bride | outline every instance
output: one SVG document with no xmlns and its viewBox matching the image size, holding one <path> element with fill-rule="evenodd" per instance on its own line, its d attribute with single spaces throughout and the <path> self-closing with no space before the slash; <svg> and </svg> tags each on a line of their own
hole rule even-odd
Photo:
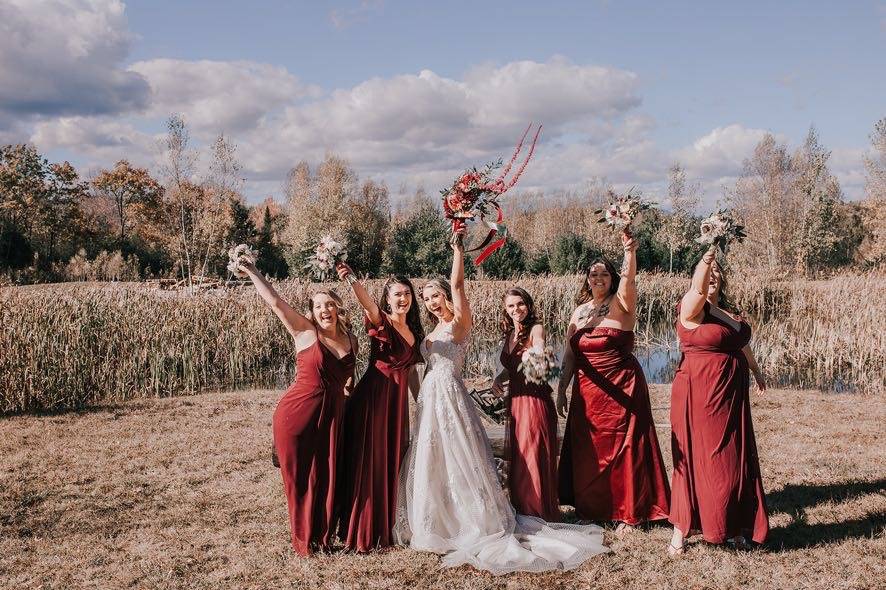
<svg viewBox="0 0 886 590">
<path fill-rule="evenodd" d="M 401 477 L 394 536 L 397 541 L 414 549 L 444 554 L 443 565 L 449 567 L 465 564 L 497 574 L 519 571 L 538 571 L 574 568 L 592 556 L 608 551 L 602 543 L 602 529 L 593 525 L 583 526 L 546 522 L 536 517 L 516 514 L 499 483 L 488 438 L 461 376 L 461 372 L 471 325 L 471 313 L 464 289 L 464 249 L 462 243 L 464 228 L 462 224 L 454 229 L 452 244 L 454 252 L 450 286 L 445 280 L 432 280 L 422 288 L 422 297 L 435 327 L 421 346 L 428 366 L 417 399 L 417 412 L 405 464 Z"/>
</svg>

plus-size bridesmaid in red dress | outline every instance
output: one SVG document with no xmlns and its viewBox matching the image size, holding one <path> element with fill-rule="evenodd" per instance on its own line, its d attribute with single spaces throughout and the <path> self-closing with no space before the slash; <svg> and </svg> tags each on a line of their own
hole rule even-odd
<svg viewBox="0 0 886 590">
<path fill-rule="evenodd" d="M 647 384 L 641 367 L 632 353 L 634 339 L 633 328 L 636 321 L 636 240 L 624 232 L 625 268 L 621 278 L 611 263 L 602 259 L 592 263 L 579 297 L 580 304 L 570 322 L 557 401 L 558 411 L 562 414 L 566 404 L 566 388 L 574 374 L 575 379 L 559 466 L 559 494 L 561 503 L 574 505 L 578 515 L 586 519 L 619 521 L 619 527 L 668 518 L 670 496 L 665 469 L 653 421 Z"/>
<path fill-rule="evenodd" d="M 669 521 L 675 526 L 669 553 L 678 554 L 685 550 L 685 537 L 699 530 L 706 541 L 713 543 L 731 542 L 738 546 L 746 545 L 748 537 L 758 543 L 764 542 L 770 529 L 750 409 L 749 388 L 749 371 L 753 373 L 760 393 L 765 390 L 765 380 L 750 350 L 751 327 L 737 315 L 723 310 L 730 307 L 725 300 L 725 277 L 715 261 L 713 246 L 704 255 L 695 270 L 691 286 L 678 307 L 677 331 L 683 355 L 673 382 L 671 409 L 673 472 L 672 481 L 673 497 Z"/>
<path fill-rule="evenodd" d="M 352 281 L 352 289 L 365 311 L 365 323 L 370 339 L 370 357 L 367 370 L 346 403 L 341 461 L 339 502 L 341 519 L 338 533 L 348 550 L 364 552 L 391 545 L 401 464 L 407 450 L 409 431 L 409 411 L 408 398 L 411 378 L 413 391 L 418 391 L 414 367 L 422 358 L 419 350 L 424 334 L 412 284 L 405 276 L 388 279 L 384 285 L 380 302 L 376 304 L 359 281 Z M 339 276 L 344 279 L 353 272 L 347 264 L 339 264 Z"/>
<path fill-rule="evenodd" d="M 341 299 L 332 291 L 321 291 L 311 296 L 309 318 L 300 314 L 281 298 L 253 264 L 240 262 L 239 268 L 250 276 L 258 293 L 276 314 L 295 340 L 297 376 L 279 402 L 273 417 L 274 444 L 279 461 L 288 507 L 292 547 L 299 554 L 309 556 L 314 550 L 328 550 L 335 537 L 336 509 L 335 499 L 337 463 L 345 390 L 353 379 L 356 350 L 356 341 L 340 311 L 342 307 Z"/>
<path fill-rule="evenodd" d="M 557 418 L 550 385 L 529 382 L 518 368 L 524 351 L 531 349 L 543 350 L 545 345 L 543 325 L 538 320 L 532 298 L 523 288 L 512 288 L 507 291 L 503 300 L 504 314 L 501 326 L 505 336 L 499 359 L 504 369 L 493 381 L 493 390 L 499 396 L 507 389 L 506 455 L 509 462 L 508 479 L 510 500 L 518 513 L 539 517 L 548 522 L 557 522 L 561 519 L 558 502 L 556 469 L 558 445 L 557 432 Z"/>
</svg>

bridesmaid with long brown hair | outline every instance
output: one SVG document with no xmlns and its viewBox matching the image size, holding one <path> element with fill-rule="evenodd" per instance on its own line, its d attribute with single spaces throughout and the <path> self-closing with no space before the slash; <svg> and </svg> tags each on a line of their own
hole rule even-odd
<svg viewBox="0 0 886 590">
<path fill-rule="evenodd" d="M 341 312 L 343 301 L 331 290 L 318 291 L 311 297 L 308 318 L 297 312 L 276 291 L 254 265 L 240 261 L 239 268 L 251 278 L 257 292 L 278 317 L 294 340 L 296 352 L 296 379 L 279 401 L 273 416 L 273 436 L 288 505 L 292 548 L 300 555 L 309 556 L 314 550 L 329 550 L 335 535 L 336 509 L 335 501 L 337 458 L 346 387 L 353 381 L 357 342 Z"/>
<path fill-rule="evenodd" d="M 418 387 L 414 366 L 422 360 L 420 348 L 424 333 L 412 283 L 405 277 L 390 277 L 384 284 L 380 300 L 377 304 L 359 281 L 352 281 L 352 290 L 365 312 L 365 324 L 370 340 L 370 356 L 367 370 L 346 405 L 341 460 L 339 534 L 348 550 L 363 552 L 391 545 L 396 506 L 400 467 L 408 445 L 409 427 L 409 388 L 417 393 Z M 354 273 L 347 264 L 341 263 L 337 267 L 338 276 L 343 280 Z"/>
<path fill-rule="evenodd" d="M 648 388 L 641 366 L 633 354 L 637 304 L 636 273 L 636 240 L 626 232 L 622 236 L 624 255 L 623 275 L 619 275 L 612 263 L 604 259 L 593 261 L 583 282 L 569 326 L 557 401 L 558 414 L 564 415 L 566 406 L 566 389 L 571 379 L 575 378 L 559 467 L 560 483 L 559 488 L 560 502 L 574 506 L 578 515 L 585 519 L 619 521 L 618 530 L 645 522 L 667 518 L 669 509 L 669 492 L 664 465 L 652 416 Z"/>
<path fill-rule="evenodd" d="M 750 409 L 749 388 L 749 370 L 754 376 L 760 394 L 766 390 L 765 380 L 750 349 L 751 328 L 728 302 L 726 295 L 726 277 L 715 260 L 716 245 L 705 252 L 695 269 L 689 289 L 679 304 L 676 325 L 682 356 L 673 382 L 671 408 L 673 471 L 672 481 L 673 497 L 669 519 L 675 529 L 667 552 L 673 555 L 684 553 L 686 536 L 699 531 L 707 542 L 719 544 L 727 541 L 739 547 L 747 546 L 747 537 L 758 543 L 764 542 L 770 529 Z"/>
<path fill-rule="evenodd" d="M 508 290 L 503 299 L 503 315 L 501 327 L 504 336 L 500 359 L 504 370 L 493 380 L 493 392 L 501 396 L 507 388 L 507 410 L 506 455 L 509 462 L 508 481 L 511 501 L 517 512 L 521 514 L 539 517 L 548 522 L 560 521 L 560 515 L 556 486 L 556 467 L 558 447 L 557 430 L 557 418 L 550 385 L 529 383 L 519 368 L 523 353 L 530 349 L 544 350 L 545 344 L 545 331 L 536 313 L 533 299 L 524 289 L 516 287 Z"/>
</svg>

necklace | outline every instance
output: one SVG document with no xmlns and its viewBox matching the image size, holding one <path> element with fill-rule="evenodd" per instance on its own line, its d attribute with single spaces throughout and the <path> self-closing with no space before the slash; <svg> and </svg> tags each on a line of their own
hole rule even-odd
<svg viewBox="0 0 886 590">
<path fill-rule="evenodd" d="M 584 304 L 584 307 L 578 316 L 579 322 L 583 324 L 590 320 L 591 318 L 602 317 L 606 316 L 609 313 L 610 307 L 609 303 L 611 296 L 596 308 L 590 306 L 591 302 Z"/>
</svg>

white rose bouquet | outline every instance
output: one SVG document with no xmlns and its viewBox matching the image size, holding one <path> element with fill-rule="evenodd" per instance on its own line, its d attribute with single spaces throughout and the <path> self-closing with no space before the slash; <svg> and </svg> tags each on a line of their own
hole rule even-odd
<svg viewBox="0 0 886 590">
<path fill-rule="evenodd" d="M 226 269 L 238 278 L 246 278 L 249 276 L 238 268 L 241 263 L 255 264 L 257 260 L 257 254 L 248 244 L 241 244 L 229 248 L 228 253 L 229 261 Z"/>
<path fill-rule="evenodd" d="M 335 269 L 336 264 L 347 260 L 347 253 L 343 244 L 337 241 L 331 235 L 326 235 L 321 238 L 313 253 L 308 258 L 308 262 L 303 266 L 313 274 L 316 279 L 323 282 L 327 281 L 336 276 Z"/>
<path fill-rule="evenodd" d="M 521 357 L 521 362 L 518 368 L 523 374 L 527 382 L 541 385 L 547 383 L 561 374 L 561 370 L 559 362 L 552 348 L 548 346 L 542 350 L 535 348 L 531 348 L 524 351 Z"/>
</svg>

